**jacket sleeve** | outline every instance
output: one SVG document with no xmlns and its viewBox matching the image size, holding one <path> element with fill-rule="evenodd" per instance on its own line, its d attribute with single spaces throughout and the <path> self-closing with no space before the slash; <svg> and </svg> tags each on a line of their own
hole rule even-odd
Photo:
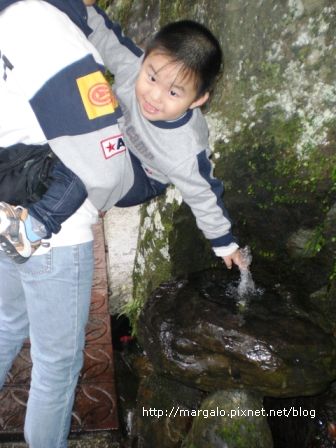
<svg viewBox="0 0 336 448">
<path fill-rule="evenodd" d="M 27 99 L 44 136 L 57 156 L 82 179 L 88 191 L 89 197 L 97 208 L 105 209 L 111 206 L 121 195 L 124 186 L 120 180 L 127 164 L 127 151 L 116 120 L 121 114 L 119 107 L 104 76 L 104 67 L 99 54 L 78 27 L 62 12 L 45 2 L 19 2 L 21 18 L 19 22 L 21 36 L 25 36 L 17 47 L 17 55 L 13 56 L 15 60 L 13 72 Z"/>
<path fill-rule="evenodd" d="M 105 13 L 97 7 L 87 7 L 88 19 L 88 24 L 92 31 L 89 37 L 90 42 L 95 46 L 103 60 L 105 65 L 113 75 L 118 76 L 125 68 L 134 67 L 134 63 L 142 56 L 143 52 L 132 40 L 124 35 L 119 24 L 111 21 Z"/>
<path fill-rule="evenodd" d="M 222 199 L 224 189 L 221 181 L 213 176 L 213 167 L 206 149 L 195 157 L 190 157 L 173 170 L 168 175 L 171 181 L 180 191 L 183 199 L 190 207 L 196 219 L 197 225 L 204 235 L 210 242 L 214 251 L 217 256 L 225 256 L 234 252 L 239 247 L 231 232 L 231 222 L 228 214 Z"/>
</svg>

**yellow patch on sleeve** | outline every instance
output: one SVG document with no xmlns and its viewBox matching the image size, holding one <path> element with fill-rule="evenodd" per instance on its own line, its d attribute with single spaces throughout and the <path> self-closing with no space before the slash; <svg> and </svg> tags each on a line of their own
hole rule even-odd
<svg viewBox="0 0 336 448">
<path fill-rule="evenodd" d="M 109 84 L 106 80 L 101 72 L 97 71 L 76 79 L 85 110 L 89 120 L 109 114 L 114 113 L 118 103 L 113 93 Z"/>
</svg>

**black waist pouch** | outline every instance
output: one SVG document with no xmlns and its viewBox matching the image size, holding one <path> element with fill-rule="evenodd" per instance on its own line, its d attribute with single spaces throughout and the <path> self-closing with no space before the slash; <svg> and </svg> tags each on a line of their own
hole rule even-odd
<svg viewBox="0 0 336 448">
<path fill-rule="evenodd" d="M 51 150 L 49 145 L 33 145 L 18 144 L 5 148 L 0 148 L 0 201 L 6 202 L 13 205 L 19 205 L 26 206 L 39 200 L 48 188 L 52 180 L 52 171 L 55 164 L 59 159 Z"/>
</svg>

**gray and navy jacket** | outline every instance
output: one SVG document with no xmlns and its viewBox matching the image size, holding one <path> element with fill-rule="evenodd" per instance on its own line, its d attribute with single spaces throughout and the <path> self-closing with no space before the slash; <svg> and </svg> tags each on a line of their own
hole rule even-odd
<svg viewBox="0 0 336 448">
<path fill-rule="evenodd" d="M 43 144 L 48 143 L 55 154 L 82 179 L 86 186 L 91 203 L 98 209 L 107 209 L 114 205 L 129 189 L 133 183 L 133 172 L 129 154 L 117 121 L 121 114 L 121 110 L 104 76 L 105 70 L 101 57 L 87 37 L 92 31 L 87 24 L 87 12 L 82 0 L 0 0 L 0 147 L 8 147 L 17 143 L 34 144 Z"/>
<path fill-rule="evenodd" d="M 188 110 L 186 114 L 174 121 L 149 121 L 142 116 L 139 110 L 135 94 L 135 83 L 143 57 L 143 51 L 130 40 L 122 34 L 119 25 L 109 20 L 105 13 L 96 7 L 88 7 L 88 25 L 93 31 L 89 35 L 89 39 L 98 50 L 106 66 L 114 76 L 114 82 L 113 89 L 124 115 L 118 118 L 118 122 L 128 148 L 140 161 L 148 177 L 163 184 L 174 184 L 180 192 L 184 201 L 189 205 L 196 219 L 197 225 L 210 241 L 215 252 L 220 257 L 231 253 L 238 247 L 231 233 L 231 224 L 222 200 L 223 186 L 221 182 L 213 176 L 213 168 L 210 158 L 211 153 L 209 147 L 207 123 L 199 108 Z"/>
</svg>

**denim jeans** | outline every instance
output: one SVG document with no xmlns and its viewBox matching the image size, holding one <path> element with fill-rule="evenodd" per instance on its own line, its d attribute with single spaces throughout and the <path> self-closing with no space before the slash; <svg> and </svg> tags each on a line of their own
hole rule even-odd
<svg viewBox="0 0 336 448">
<path fill-rule="evenodd" d="M 74 214 L 77 209 L 83 204 L 87 196 L 87 191 L 82 181 L 69 169 L 62 162 L 57 162 L 51 174 L 52 181 L 48 189 L 39 201 L 29 206 L 28 205 L 29 214 L 39 221 L 43 223 L 47 231 L 47 238 L 51 237 L 51 233 L 58 233 L 61 228 L 61 224 L 67 219 Z"/>
<path fill-rule="evenodd" d="M 74 246 L 53 248 L 46 254 L 32 257 L 24 264 L 16 264 L 0 251 L 0 389 L 3 384 L 7 373 L 28 335 L 31 343 L 31 356 L 33 364 L 31 383 L 24 428 L 25 438 L 30 448 L 66 448 L 70 424 L 75 389 L 83 362 L 83 351 L 85 340 L 85 326 L 88 320 L 93 272 L 93 244 L 90 242 Z"/>
<path fill-rule="evenodd" d="M 148 177 L 141 164 L 137 157 L 133 155 L 130 150 L 130 156 L 132 164 L 134 179 L 133 185 L 130 189 L 115 205 L 122 208 L 136 205 L 141 204 L 148 201 L 153 198 L 163 194 L 168 186 L 168 184 L 163 184 L 153 179 Z"/>
</svg>

